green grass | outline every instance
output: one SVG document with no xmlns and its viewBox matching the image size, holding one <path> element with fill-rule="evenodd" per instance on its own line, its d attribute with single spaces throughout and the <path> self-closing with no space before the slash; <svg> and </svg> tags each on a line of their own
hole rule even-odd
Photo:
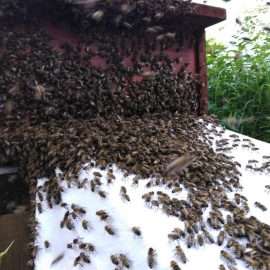
<svg viewBox="0 0 270 270">
<path fill-rule="evenodd" d="M 265 141 L 270 142 L 270 33 L 262 30 L 256 32 L 251 18 L 247 18 L 243 31 L 233 40 L 234 46 L 230 47 L 226 47 L 211 40 L 207 42 L 208 81 L 209 85 L 209 109 L 210 113 L 217 115 L 224 125 L 230 129 Z M 250 40 L 243 38 L 243 36 L 248 36 Z"/>
</svg>

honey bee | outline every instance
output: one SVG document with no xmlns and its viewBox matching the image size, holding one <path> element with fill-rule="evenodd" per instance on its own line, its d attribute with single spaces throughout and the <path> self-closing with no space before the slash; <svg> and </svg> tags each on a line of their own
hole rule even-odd
<svg viewBox="0 0 270 270">
<path fill-rule="evenodd" d="M 91 180 L 90 183 L 90 187 L 92 192 L 95 192 L 96 188 L 96 184 L 95 181 Z"/>
<path fill-rule="evenodd" d="M 119 258 L 123 266 L 127 268 L 130 268 L 130 261 L 127 256 L 123 254 L 119 254 Z"/>
<path fill-rule="evenodd" d="M 45 240 L 44 243 L 45 248 L 49 248 L 50 246 L 50 245 L 49 241 Z"/>
<path fill-rule="evenodd" d="M 113 228 L 111 227 L 113 226 L 107 225 L 103 228 L 111 235 L 115 235 L 115 232 Z"/>
<path fill-rule="evenodd" d="M 95 171 L 94 173 L 93 171 L 93 175 L 96 177 L 101 178 L 102 176 L 103 175 L 99 172 Z"/>
<path fill-rule="evenodd" d="M 146 200 L 145 201 L 146 203 L 147 201 L 147 203 L 151 201 L 152 197 L 154 194 L 154 192 L 152 191 L 147 193 L 146 193 L 142 195 L 142 199 Z"/>
<path fill-rule="evenodd" d="M 106 198 L 106 193 L 105 192 L 100 190 L 101 191 L 98 191 L 99 196 L 103 198 Z"/>
<path fill-rule="evenodd" d="M 41 203 L 37 203 L 37 208 L 40 215 L 43 211 L 43 209 Z"/>
<path fill-rule="evenodd" d="M 84 230 L 88 230 L 89 228 L 89 222 L 86 220 L 82 220 L 82 226 Z"/>
<path fill-rule="evenodd" d="M 172 193 L 177 193 L 182 191 L 182 188 L 181 187 L 177 187 L 173 189 L 172 188 Z"/>
<path fill-rule="evenodd" d="M 187 247 L 190 248 L 194 246 L 195 246 L 195 239 L 193 234 L 189 234 L 187 237 L 186 242 Z"/>
<path fill-rule="evenodd" d="M 142 232 L 141 234 L 141 231 L 139 227 L 132 227 L 132 230 L 135 235 L 140 236 L 141 236 Z"/>
<path fill-rule="evenodd" d="M 83 252 L 81 252 L 80 255 L 79 255 L 83 262 L 90 264 L 91 262 L 90 257 Z"/>
<path fill-rule="evenodd" d="M 71 207 L 74 212 L 80 215 L 86 214 L 86 210 L 81 207 L 74 204 L 72 204 Z"/>
<path fill-rule="evenodd" d="M 177 171 L 178 172 L 182 171 L 183 170 L 193 163 L 196 159 L 196 157 L 190 154 L 186 154 L 182 156 L 171 162 L 167 167 L 165 171 L 165 175 L 170 174 Z"/>
<path fill-rule="evenodd" d="M 197 239 L 197 243 L 198 241 L 199 246 L 203 246 L 204 244 L 204 238 L 202 234 L 198 234 Z"/>
<path fill-rule="evenodd" d="M 222 264 L 219 265 L 219 270 L 226 270 L 225 266 Z"/>
<path fill-rule="evenodd" d="M 52 266 L 56 264 L 64 258 L 64 253 L 59 254 L 51 263 L 51 267 Z"/>
<path fill-rule="evenodd" d="M 267 207 L 262 204 L 261 203 L 256 201 L 254 204 L 256 207 L 263 211 L 267 211 Z"/>
<path fill-rule="evenodd" d="M 265 185 L 265 189 L 268 194 L 270 191 L 270 185 Z"/>
<path fill-rule="evenodd" d="M 234 199 L 237 205 L 238 204 L 239 205 L 241 201 L 241 195 L 239 193 L 235 193 L 234 195 Z"/>
<path fill-rule="evenodd" d="M 110 217 L 109 216 L 106 211 L 102 210 L 100 210 L 96 212 L 96 215 L 100 217 L 101 220 L 106 220 Z"/>
<path fill-rule="evenodd" d="M 149 248 L 148 251 L 147 261 L 148 263 L 149 268 L 152 268 L 150 269 L 154 268 L 155 264 L 156 266 L 156 253 L 154 249 L 153 248 Z"/>
<path fill-rule="evenodd" d="M 73 248 L 73 244 L 72 243 L 68 243 L 67 246 L 68 249 L 72 249 Z"/>
<path fill-rule="evenodd" d="M 209 242 L 209 243 L 213 244 L 211 243 L 215 243 L 215 242 L 211 234 L 205 229 L 204 231 L 203 229 L 203 232 L 206 238 Z"/>
<path fill-rule="evenodd" d="M 74 225 L 70 219 L 68 219 L 66 223 L 66 226 L 68 230 L 73 230 L 75 228 Z"/>
<path fill-rule="evenodd" d="M 41 202 L 45 199 L 44 198 L 41 192 L 38 191 L 37 193 L 38 197 Z"/>
<path fill-rule="evenodd" d="M 174 270 L 181 270 L 181 269 L 177 263 L 173 260 L 170 262 L 171 269 Z"/>
<path fill-rule="evenodd" d="M 119 259 L 117 255 L 111 255 L 110 257 L 113 264 L 118 265 L 119 265 Z"/>
<path fill-rule="evenodd" d="M 223 250 L 221 250 L 220 253 L 221 257 L 225 259 L 227 261 L 233 265 L 236 265 L 236 262 L 234 258 L 227 252 Z"/>
<path fill-rule="evenodd" d="M 186 264 L 187 260 L 186 256 L 183 250 L 180 245 L 177 245 L 175 248 L 175 252 L 176 256 L 180 259 L 182 263 Z"/>
<path fill-rule="evenodd" d="M 223 245 L 225 238 L 225 232 L 224 231 L 220 231 L 217 237 L 217 242 L 219 246 Z"/>
</svg>

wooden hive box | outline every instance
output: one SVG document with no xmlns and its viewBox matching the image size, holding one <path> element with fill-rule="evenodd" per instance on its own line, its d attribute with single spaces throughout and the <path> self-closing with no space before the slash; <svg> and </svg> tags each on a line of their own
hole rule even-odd
<svg viewBox="0 0 270 270">
<path fill-rule="evenodd" d="M 178 51 L 174 50 L 178 45 L 168 48 L 165 52 L 172 57 L 177 57 L 187 64 L 187 69 L 194 74 L 198 74 L 201 81 L 199 107 L 199 114 L 207 113 L 208 101 L 207 74 L 205 48 L 205 28 L 226 19 L 226 13 L 224 9 L 198 4 L 192 4 L 194 11 L 186 14 L 180 18 L 167 18 L 164 22 L 164 28 L 171 19 L 175 25 L 180 25 L 184 23 L 191 26 L 193 30 L 187 29 L 187 33 L 184 33 L 185 38 Z M 28 215 L 22 213 L 20 214 L 12 214 L 0 216 L 0 251 L 5 249 L 11 241 L 15 240 L 14 245 L 5 259 L 2 266 L 2 269 L 9 270 L 21 270 L 26 269 L 27 256 L 26 248 L 28 236 L 27 231 Z M 71 34 L 62 27 L 55 23 L 51 23 L 49 19 L 49 14 L 47 14 L 45 26 L 53 39 L 54 46 L 58 47 L 64 42 L 76 43 L 77 38 L 75 34 Z M 96 58 L 90 63 L 101 68 L 107 67 L 102 58 Z M 140 81 L 140 76 L 133 79 Z M 178 67 L 175 67 L 176 72 Z"/>
</svg>

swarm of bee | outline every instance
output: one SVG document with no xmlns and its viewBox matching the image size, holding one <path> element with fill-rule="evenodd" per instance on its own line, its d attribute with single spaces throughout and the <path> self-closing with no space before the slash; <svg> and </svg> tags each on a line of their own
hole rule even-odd
<svg viewBox="0 0 270 270">
<path fill-rule="evenodd" d="M 58 204 L 66 210 L 59 225 L 64 230 L 75 230 L 74 220 L 80 219 L 82 230 L 91 230 L 90 221 L 85 218 L 86 210 L 80 206 L 63 202 L 61 182 L 65 182 L 69 185 L 74 184 L 80 188 L 88 188 L 102 200 L 107 200 L 107 194 L 102 190 L 101 173 L 95 171 L 90 182 L 78 180 L 78 173 L 82 165 L 92 160 L 97 161 L 88 165 L 103 170 L 115 163 L 128 174 L 133 173 L 143 178 L 152 177 L 145 185 L 150 191 L 141 196 L 147 207 L 159 209 L 169 216 L 177 217 L 184 228 L 176 228 L 168 233 L 168 239 L 174 246 L 175 259 L 168 264 L 171 269 L 177 270 L 188 261 L 184 248 L 202 247 L 207 244 L 216 244 L 223 247 L 220 256 L 229 269 L 235 269 L 238 259 L 255 270 L 270 269 L 270 226 L 261 222 L 253 216 L 248 216 L 249 210 L 247 199 L 238 193 L 240 188 L 238 163 L 223 153 L 234 147 L 243 147 L 256 151 L 256 147 L 246 140 L 241 146 L 238 137 L 232 137 L 235 146 L 230 146 L 227 140 L 221 139 L 216 142 L 216 152 L 211 148 L 213 135 L 221 138 L 224 131 L 217 128 L 219 122 L 212 117 L 204 116 L 202 122 L 195 118 L 199 108 L 199 81 L 186 71 L 187 66 L 176 57 L 172 58 L 165 53 L 169 47 L 177 53 L 184 44 L 183 30 L 178 26 L 168 25 L 168 29 L 164 29 L 159 22 L 169 16 L 175 16 L 187 11 L 189 1 L 167 1 L 164 9 L 164 1 L 137 1 L 137 6 L 130 3 L 99 1 L 85 8 L 76 1 L 58 1 L 51 6 L 49 1 L 45 1 L 53 16 L 68 17 L 79 32 L 87 32 L 79 44 L 62 44 L 59 52 L 51 48 L 51 39 L 34 18 L 28 19 L 35 22 L 27 32 L 11 27 L 16 23 L 0 25 L 0 62 L 0 131 L 0 164 L 19 163 L 21 174 L 29 186 L 31 205 L 31 221 L 29 225 L 32 232 L 30 241 L 31 257 L 27 265 L 33 268 L 39 247 L 35 245 L 36 230 L 35 211 L 43 213 L 43 203 L 52 208 Z M 74 261 L 74 266 L 90 265 L 95 246 L 75 238 L 67 247 L 81 249 Z M 119 232 L 109 223 L 111 216 L 107 209 L 98 209 L 95 216 L 101 222 L 108 237 L 117 237 Z M 111 254 L 111 263 L 120 268 L 132 268 L 132 259 L 123 254 Z M 150 269 L 155 268 L 159 257 L 155 247 L 149 247 L 146 253 L 146 263 Z M 23 1 L 7 1 L 0 9 L 7 11 L 7 18 L 11 18 Z M 132 200 L 131 192 L 123 185 L 118 194 L 126 205 Z M 176 175 L 168 174 L 185 156 L 197 157 L 183 165 Z M 139 239 L 144 237 L 141 228 L 134 226 L 129 229 Z M 173 195 L 164 192 L 151 190 L 152 186 L 166 186 Z M 115 179 L 112 169 L 108 169 L 107 183 L 112 184 Z M 44 184 L 37 188 L 36 179 L 43 176 L 49 177 Z M 188 193 L 187 200 L 181 200 L 176 197 L 185 188 Z M 114 23 L 113 32 L 106 31 L 106 25 L 112 19 Z M 65 257 L 62 252 L 51 263 L 56 264 Z M 60 176 L 54 176 L 57 166 L 65 173 Z M 265 156 L 264 168 L 269 169 L 269 157 Z M 213 237 L 208 228 L 218 231 L 217 239 Z M 267 208 L 257 201 L 256 206 L 265 212 Z M 97 57 L 101 66 L 89 65 Z M 42 246 L 50 250 L 51 244 L 46 240 Z M 124 65 L 125 59 L 130 59 L 133 65 Z M 207 217 L 202 216 L 207 208 L 211 209 Z M 231 200 L 228 192 L 236 192 Z M 257 167 L 256 162 L 252 161 L 248 165 Z M 225 210 L 230 213 L 225 217 L 221 210 Z M 138 179 L 133 179 L 134 185 L 138 185 Z M 241 243 L 242 238 L 246 241 L 245 245 Z M 159 52 L 151 55 L 152 50 Z M 220 269 L 227 269 L 221 264 Z"/>
</svg>

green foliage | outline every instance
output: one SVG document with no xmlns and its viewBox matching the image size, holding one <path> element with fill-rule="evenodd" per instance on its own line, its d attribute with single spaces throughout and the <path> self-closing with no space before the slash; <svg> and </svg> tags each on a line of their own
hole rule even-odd
<svg viewBox="0 0 270 270">
<path fill-rule="evenodd" d="M 250 16 L 245 18 L 238 35 L 233 38 L 232 46 L 227 47 L 210 40 L 207 43 L 208 79 L 209 85 L 209 109 L 210 113 L 216 114 L 226 127 L 241 133 L 263 140 L 270 142 L 270 32 L 258 26 L 255 22 L 256 18 Z"/>
</svg>

